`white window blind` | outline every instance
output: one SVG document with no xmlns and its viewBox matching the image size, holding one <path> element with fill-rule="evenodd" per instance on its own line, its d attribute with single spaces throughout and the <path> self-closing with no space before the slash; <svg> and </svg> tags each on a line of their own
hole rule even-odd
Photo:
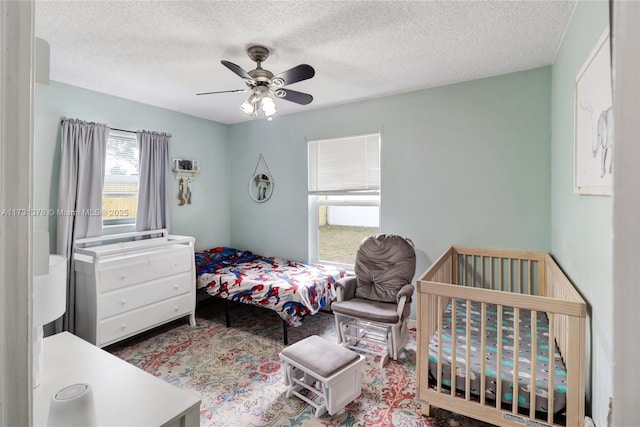
<svg viewBox="0 0 640 427">
<path fill-rule="evenodd" d="M 308 146 L 308 189 L 310 194 L 354 193 L 379 194 L 380 188 L 380 134 L 372 134 L 341 138 L 309 141 Z"/>
<path fill-rule="evenodd" d="M 111 134 L 108 138 L 106 148 L 105 171 L 105 186 L 103 191 L 106 193 L 132 193 L 137 196 L 139 171 L 139 153 L 136 139 L 117 136 Z"/>
</svg>

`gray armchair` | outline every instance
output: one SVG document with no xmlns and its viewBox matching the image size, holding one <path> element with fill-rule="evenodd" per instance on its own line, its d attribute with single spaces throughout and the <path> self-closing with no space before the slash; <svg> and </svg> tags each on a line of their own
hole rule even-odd
<svg viewBox="0 0 640 427">
<path fill-rule="evenodd" d="M 358 249 L 354 268 L 355 276 L 346 277 L 336 282 L 337 300 L 330 305 L 334 313 L 339 344 L 349 348 L 382 356 L 381 367 L 390 356 L 396 360 L 408 341 L 407 320 L 409 316 L 414 287 L 411 283 L 416 267 L 415 251 L 411 241 L 401 236 L 390 234 L 380 234 L 365 238 Z M 383 347 L 382 351 L 374 350 Z M 371 343 L 372 346 L 361 345 Z"/>
</svg>

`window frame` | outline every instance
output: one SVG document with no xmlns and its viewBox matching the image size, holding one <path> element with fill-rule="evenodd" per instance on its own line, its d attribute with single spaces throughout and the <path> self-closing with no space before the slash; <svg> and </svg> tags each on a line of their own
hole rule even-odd
<svg viewBox="0 0 640 427">
<path fill-rule="evenodd" d="M 378 177 L 380 183 L 379 190 L 311 191 L 307 188 L 308 202 L 308 216 L 309 220 L 308 229 L 309 246 L 308 251 L 310 262 L 338 266 L 344 268 L 349 272 L 353 273 L 354 265 L 319 259 L 320 232 L 319 215 L 320 206 L 364 207 L 377 207 L 378 212 L 378 228 L 381 229 L 380 224 L 380 210 L 382 197 L 381 184 L 381 154 L 379 154 Z M 350 138 L 359 137 L 368 137 L 376 134 L 378 138 L 378 148 L 381 152 L 382 140 L 382 132 L 371 132 L 349 136 L 345 136 L 333 138 L 326 138 L 307 141 L 307 153 L 309 153 L 309 144 L 327 141 L 333 141 Z M 337 200 L 323 199 L 324 196 L 340 196 L 353 197 L 352 200 L 345 199 Z M 376 200 L 362 200 L 361 196 L 378 196 Z M 307 168 L 309 168 L 309 160 L 307 160 Z"/>
</svg>

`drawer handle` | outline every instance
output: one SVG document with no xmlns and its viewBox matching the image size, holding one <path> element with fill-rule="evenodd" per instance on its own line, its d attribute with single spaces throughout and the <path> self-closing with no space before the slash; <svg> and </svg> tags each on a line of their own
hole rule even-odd
<svg viewBox="0 0 640 427">
<path fill-rule="evenodd" d="M 179 308 L 178 306 L 174 306 L 174 312 L 176 312 L 180 309 Z"/>
<path fill-rule="evenodd" d="M 122 324 L 121 326 L 121 330 L 123 331 L 127 328 L 126 324 Z"/>
<path fill-rule="evenodd" d="M 174 287 L 174 290 L 178 291 L 176 290 L 179 290 L 179 286 L 178 285 L 174 285 L 173 289 Z"/>
<path fill-rule="evenodd" d="M 127 302 L 124 298 L 123 300 L 120 301 L 122 302 L 120 302 L 123 307 Z"/>
<path fill-rule="evenodd" d="M 124 276 L 123 274 L 121 277 L 120 275 L 120 280 L 125 280 L 126 278 L 125 274 Z"/>
</svg>

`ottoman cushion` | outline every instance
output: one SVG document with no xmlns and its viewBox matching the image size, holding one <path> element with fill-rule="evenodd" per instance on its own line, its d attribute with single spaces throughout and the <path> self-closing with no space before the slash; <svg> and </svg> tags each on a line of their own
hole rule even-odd
<svg viewBox="0 0 640 427">
<path fill-rule="evenodd" d="M 360 359 L 360 354 L 336 344 L 318 336 L 313 335 L 282 350 L 281 354 L 301 366 L 306 368 L 324 378 L 329 377 L 342 368 Z"/>
</svg>

